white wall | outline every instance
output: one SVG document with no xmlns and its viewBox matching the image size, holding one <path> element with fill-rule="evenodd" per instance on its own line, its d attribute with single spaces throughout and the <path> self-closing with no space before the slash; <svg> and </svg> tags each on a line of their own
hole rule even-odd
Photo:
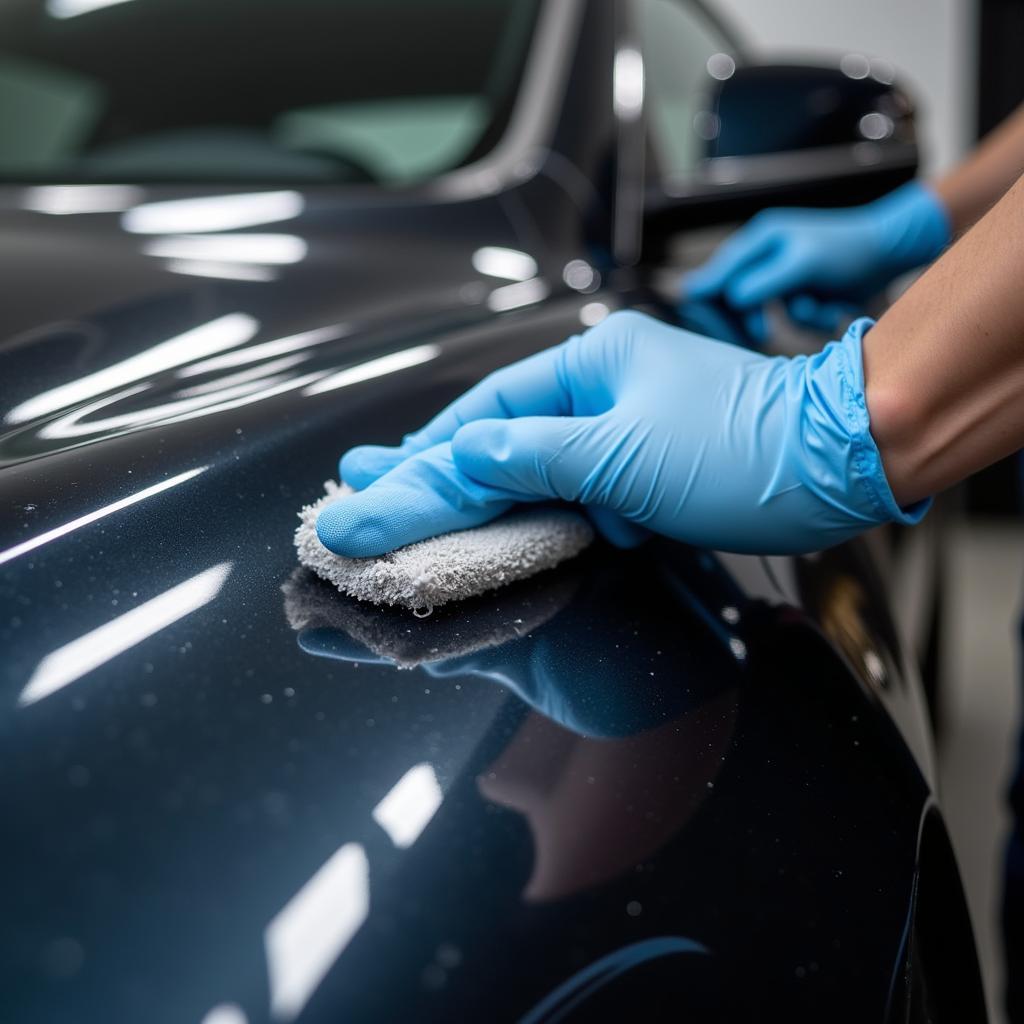
<svg viewBox="0 0 1024 1024">
<path fill-rule="evenodd" d="M 852 51 L 891 61 L 918 101 L 926 171 L 946 169 L 971 144 L 974 128 L 975 81 L 975 0 L 709 0 L 748 43 L 753 54 L 759 58 L 811 51 L 840 54 Z"/>
</svg>

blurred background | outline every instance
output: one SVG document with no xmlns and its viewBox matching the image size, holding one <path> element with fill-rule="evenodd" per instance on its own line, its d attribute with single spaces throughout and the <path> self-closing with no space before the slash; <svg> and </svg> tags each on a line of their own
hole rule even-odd
<svg viewBox="0 0 1024 1024">
<path fill-rule="evenodd" d="M 979 118 L 978 99 L 994 102 L 979 85 L 979 70 L 986 63 L 978 49 L 984 36 L 983 21 L 1007 16 L 1003 11 L 1020 5 L 988 0 L 930 0 L 926 5 L 912 0 L 862 0 L 856 3 L 814 0 L 786 0 L 772 4 L 757 0 L 716 0 L 715 8 L 744 35 L 757 55 L 813 51 L 820 56 L 830 51 L 839 57 L 851 50 L 887 60 L 896 67 L 920 106 L 919 125 L 922 134 L 924 169 L 929 172 L 946 170 L 965 152 L 976 137 L 979 123 L 991 124 L 987 117 Z M 922 25 L 922 14 L 927 11 L 926 32 Z"/>
<path fill-rule="evenodd" d="M 997 953 L 1002 862 L 1009 821 L 1003 798 L 1013 766 L 1020 710 L 1018 632 L 1024 562 L 1024 529 L 1021 525 L 1017 460 L 1008 460 L 975 477 L 949 499 L 953 523 L 948 535 L 946 628 L 940 658 L 944 708 L 939 754 L 944 800 L 968 892 L 993 1012 L 1000 1013 L 1000 958 Z M 716 0 L 715 9 L 748 40 L 754 53 L 765 58 L 809 51 L 842 55 L 854 50 L 892 63 L 918 103 L 924 174 L 937 174 L 951 167 L 973 144 L 1024 99 L 1024 66 L 1013 54 L 1024 31 L 1024 5 L 1003 0 L 931 0 L 926 6 L 914 0 L 860 0 L 856 3 L 814 0 Z"/>
</svg>

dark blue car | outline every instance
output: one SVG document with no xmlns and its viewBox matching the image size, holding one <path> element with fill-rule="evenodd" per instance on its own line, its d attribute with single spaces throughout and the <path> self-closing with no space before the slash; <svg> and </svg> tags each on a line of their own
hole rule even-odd
<svg viewBox="0 0 1024 1024">
<path fill-rule="evenodd" d="M 933 532 L 883 533 L 805 559 L 738 557 L 656 540 L 625 554 L 600 543 L 566 566 L 422 619 L 351 602 L 297 566 L 292 541 L 298 508 L 319 496 L 342 451 L 359 442 L 392 443 L 485 373 L 630 307 L 744 344 L 744 329 L 719 307 L 676 309 L 671 278 L 721 227 L 771 203 L 858 202 L 914 174 L 913 106 L 883 72 L 751 66 L 729 33 L 696 3 L 675 0 L 1 0 L 0 26 L 0 1019 L 24 1024 L 559 1021 L 984 1022 L 973 937 L 936 794 L 928 704 L 917 664 L 938 613 Z"/>
</svg>

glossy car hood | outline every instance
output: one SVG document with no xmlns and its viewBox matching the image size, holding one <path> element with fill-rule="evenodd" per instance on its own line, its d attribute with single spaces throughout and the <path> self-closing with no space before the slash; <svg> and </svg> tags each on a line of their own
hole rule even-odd
<svg viewBox="0 0 1024 1024">
<path fill-rule="evenodd" d="M 617 297 L 514 292 L 472 268 L 479 247 L 524 248 L 492 204 L 456 208 L 324 213 L 336 223 L 288 231 L 308 241 L 308 254 L 273 281 L 230 281 L 175 274 L 120 227 L 120 214 L 7 213 L 6 260 L 24 237 L 15 290 L 24 292 L 0 344 L 0 755 L 2 816 L 0 974 L 11 1019 L 65 1021 L 335 1020 L 570 1020 L 596 992 L 616 1020 L 666 999 L 673 1018 L 736 1019 L 770 1005 L 792 1020 L 821 1020 L 821 1006 L 842 1007 L 847 1020 L 882 1019 L 900 959 L 912 894 L 917 827 L 927 791 L 894 727 L 759 559 L 724 559 L 669 543 L 620 554 L 602 544 L 566 568 L 424 620 L 350 604 L 296 567 L 292 538 L 298 507 L 318 494 L 339 453 L 358 441 L 393 441 L 486 371 L 577 330 L 583 305 Z M 395 651 L 422 664 L 399 670 L 388 655 Z"/>
<path fill-rule="evenodd" d="M 136 422 L 142 405 L 163 419 L 181 391 L 187 392 L 182 410 L 211 404 L 215 389 L 228 399 L 259 390 L 251 381 L 258 376 L 273 385 L 326 368 L 411 338 L 493 317 L 493 311 L 537 301 L 548 293 L 533 256 L 522 252 L 497 200 L 441 205 L 406 201 L 352 202 L 332 192 L 313 196 L 288 191 L 171 197 L 165 191 L 121 211 L 60 214 L 62 189 L 9 190 L 0 220 L 0 263 L 9 268 L 5 306 L 0 316 L 0 464 L 101 435 L 75 424 L 49 423 L 55 414 L 102 398 L 103 423 L 119 430 L 126 417 Z M 101 202 L 110 190 L 95 195 L 87 186 L 74 203 Z M 200 388 L 205 399 L 180 386 L 183 379 Z"/>
<path fill-rule="evenodd" d="M 343 189 L 212 193 L 168 188 L 146 190 L 123 186 L 56 186 L 24 189 L 0 186 L 0 259 L 5 271 L 5 300 L 0 316 L 0 346 L 28 331 L 130 305 L 147 298 L 192 295 L 204 284 L 235 280 L 250 284 L 236 293 L 249 298 L 262 291 L 288 295 L 293 306 L 316 297 L 325 308 L 349 313 L 380 312 L 380 303 L 400 297 L 409 310 L 481 302 L 490 289 L 508 281 L 476 271 L 471 255 L 482 246 L 519 246 L 498 200 L 439 205 L 402 197 L 347 196 Z"/>
</svg>

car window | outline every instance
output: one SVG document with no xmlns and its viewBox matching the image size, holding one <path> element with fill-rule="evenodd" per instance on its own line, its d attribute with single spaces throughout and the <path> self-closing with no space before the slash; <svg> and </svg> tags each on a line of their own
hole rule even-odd
<svg viewBox="0 0 1024 1024">
<path fill-rule="evenodd" d="M 735 66 L 732 46 L 725 35 L 703 10 L 686 0 L 637 0 L 636 7 L 640 39 L 644 54 L 650 134 L 662 173 L 669 178 L 685 176 L 694 169 L 703 155 L 711 125 L 709 116 L 703 110 L 703 102 L 715 77 L 727 77 Z"/>
<path fill-rule="evenodd" d="M 481 156 L 496 143 L 507 123 L 534 27 L 539 0 L 217 0 L 0 0 L 0 179 L 20 181 L 349 181 L 399 185 L 426 179 Z"/>
</svg>

